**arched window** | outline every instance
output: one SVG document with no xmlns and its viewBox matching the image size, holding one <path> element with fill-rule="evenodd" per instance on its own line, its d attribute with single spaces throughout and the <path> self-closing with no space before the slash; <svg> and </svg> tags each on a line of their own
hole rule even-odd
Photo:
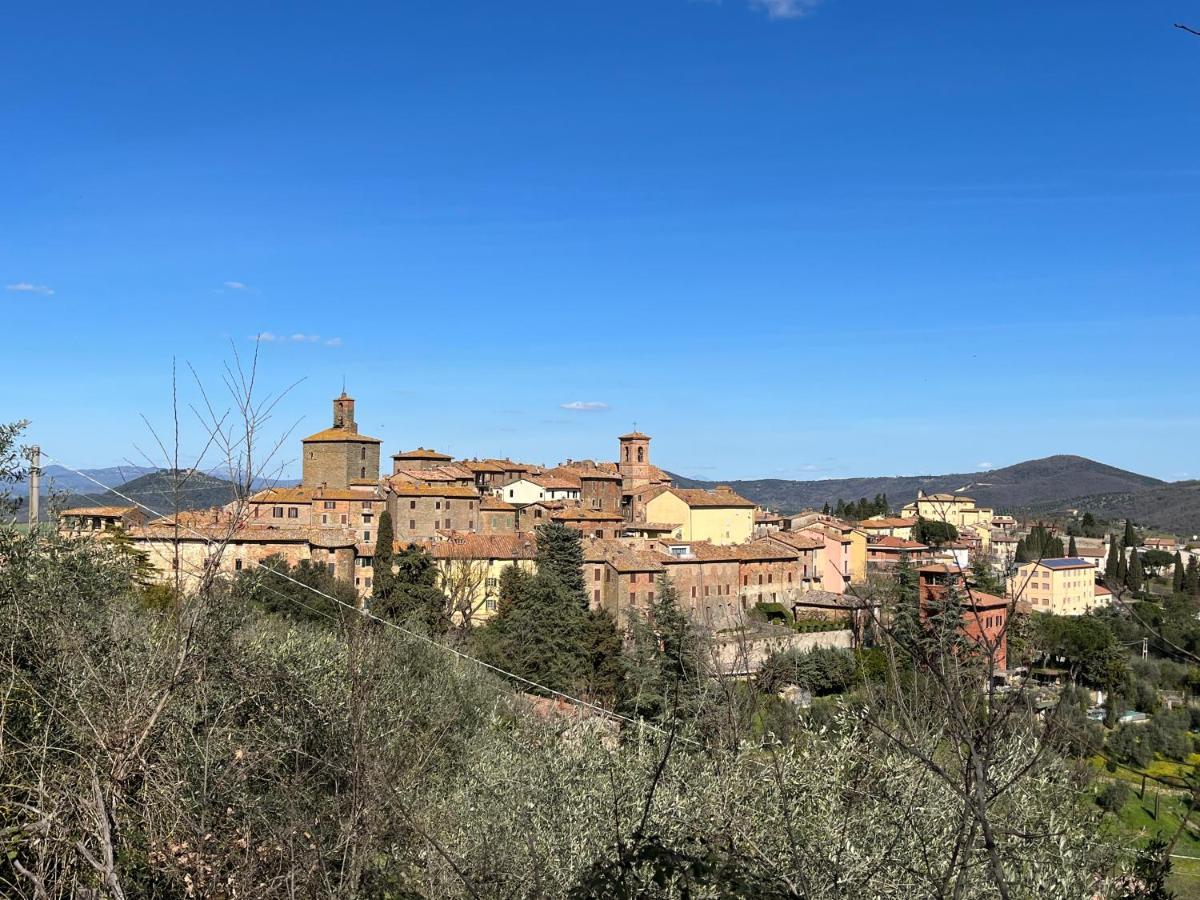
<svg viewBox="0 0 1200 900">
<path fill-rule="evenodd" d="M 637 459 L 639 463 L 644 462 L 644 447 L 639 446 L 637 450 Z"/>
</svg>

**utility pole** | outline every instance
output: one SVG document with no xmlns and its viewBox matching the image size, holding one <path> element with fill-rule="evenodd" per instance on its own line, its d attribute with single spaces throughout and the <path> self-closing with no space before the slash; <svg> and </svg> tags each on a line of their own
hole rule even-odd
<svg viewBox="0 0 1200 900">
<path fill-rule="evenodd" d="M 28 450 L 28 458 L 30 462 L 29 480 L 30 484 L 29 497 L 29 525 L 32 530 L 38 524 L 40 509 L 40 449 L 40 445 L 33 445 Z"/>
</svg>

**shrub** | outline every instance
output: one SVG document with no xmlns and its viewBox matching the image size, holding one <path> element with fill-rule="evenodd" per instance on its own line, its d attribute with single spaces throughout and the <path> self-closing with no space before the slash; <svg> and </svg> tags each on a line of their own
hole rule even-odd
<svg viewBox="0 0 1200 900">
<path fill-rule="evenodd" d="M 1117 814 L 1125 804 L 1132 796 L 1132 789 L 1124 781 L 1111 781 L 1101 787 L 1097 793 L 1096 800 L 1097 804 L 1107 812 Z"/>
</svg>

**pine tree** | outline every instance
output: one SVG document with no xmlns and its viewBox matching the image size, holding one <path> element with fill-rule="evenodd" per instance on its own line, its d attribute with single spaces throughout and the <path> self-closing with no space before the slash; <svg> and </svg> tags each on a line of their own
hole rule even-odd
<svg viewBox="0 0 1200 900">
<path fill-rule="evenodd" d="M 828 501 L 826 501 L 823 506 L 822 510 L 822 514 L 827 516 L 831 514 L 831 510 Z"/>
<path fill-rule="evenodd" d="M 536 533 L 537 548 L 536 561 L 538 573 L 554 580 L 577 602 L 581 610 L 586 610 L 589 606 L 583 566 L 582 533 L 577 529 L 556 523 L 539 526 Z"/>
<path fill-rule="evenodd" d="M 1144 582 L 1144 574 L 1142 565 L 1139 554 L 1134 548 L 1131 552 L 1126 577 L 1126 585 L 1131 591 L 1136 592 L 1141 590 Z"/>
<path fill-rule="evenodd" d="M 1110 537 L 1110 541 L 1106 563 L 1105 570 L 1106 579 L 1112 581 L 1118 579 L 1119 575 L 1118 571 L 1120 550 L 1117 544 L 1117 540 L 1115 534 Z"/>
<path fill-rule="evenodd" d="M 372 598 L 385 601 L 390 597 L 394 588 L 395 578 L 392 571 L 394 563 L 394 533 L 392 519 L 389 512 L 385 508 L 379 518 L 372 561 Z"/>
<path fill-rule="evenodd" d="M 892 637 L 909 653 L 913 653 L 920 642 L 922 630 L 918 577 L 906 552 L 902 552 L 894 571 L 895 582 L 894 595 L 895 606 L 892 621 Z"/>
<path fill-rule="evenodd" d="M 393 567 L 397 570 L 391 579 L 386 579 L 383 594 L 376 591 L 371 606 L 376 614 L 397 624 L 418 623 L 432 634 L 444 633 L 450 626 L 446 597 L 438 587 L 438 573 L 436 563 L 425 549 L 411 542 L 398 554 L 394 555 Z"/>
<path fill-rule="evenodd" d="M 1069 545 L 1067 551 L 1067 556 L 1073 558 L 1077 556 L 1078 551 L 1075 536 L 1070 536 Z"/>
<path fill-rule="evenodd" d="M 1133 524 L 1130 519 L 1126 519 L 1123 540 L 1123 547 L 1128 548 L 1136 546 L 1137 542 Z"/>
<path fill-rule="evenodd" d="M 484 660 L 551 690 L 567 693 L 586 688 L 589 670 L 586 650 L 585 613 L 577 601 L 555 577 L 542 573 L 531 576 L 510 566 L 502 573 L 500 597 L 497 614 L 474 635 L 477 651 Z"/>
<path fill-rule="evenodd" d="M 1184 588 L 1185 574 L 1184 566 L 1180 552 L 1176 551 L 1174 559 L 1173 574 L 1173 593 L 1178 594 L 1182 592 Z"/>
<path fill-rule="evenodd" d="M 607 610 L 598 609 L 587 612 L 584 630 L 586 690 L 599 703 L 609 709 L 615 709 L 622 703 L 624 696 L 625 665 L 622 640 L 612 616 Z"/>
<path fill-rule="evenodd" d="M 839 498 L 834 511 L 834 515 L 840 518 L 845 515 L 846 505 L 843 499 Z"/>
<path fill-rule="evenodd" d="M 627 689 L 630 712 L 649 719 L 660 720 L 685 717 L 695 710 L 704 682 L 699 639 L 687 616 L 679 607 L 676 589 L 670 579 L 664 576 L 659 581 L 655 600 L 645 617 L 634 617 L 631 621 L 632 650 L 629 683 Z"/>
</svg>

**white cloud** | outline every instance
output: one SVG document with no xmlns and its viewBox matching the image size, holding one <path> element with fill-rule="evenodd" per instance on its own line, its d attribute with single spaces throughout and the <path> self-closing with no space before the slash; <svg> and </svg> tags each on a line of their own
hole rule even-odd
<svg viewBox="0 0 1200 900">
<path fill-rule="evenodd" d="M 44 295 L 52 295 L 56 292 L 47 286 L 34 284 L 27 282 L 20 282 L 6 285 L 7 291 L 34 293 Z"/>
<path fill-rule="evenodd" d="M 280 334 L 268 331 L 264 331 L 256 335 L 252 335 L 249 339 L 263 343 L 304 343 L 313 344 L 322 343 L 321 335 L 296 332 L 291 334 Z M 324 346 L 335 347 L 341 346 L 342 340 L 336 337 L 324 341 Z"/>
<path fill-rule="evenodd" d="M 583 401 L 577 400 L 575 401 L 560 404 L 560 408 L 565 410 L 590 412 L 595 411 L 603 411 L 609 409 L 609 404 L 599 401 Z"/>
<path fill-rule="evenodd" d="M 770 19 L 787 19 L 800 18 L 811 14 L 820 4 L 821 0 L 750 0 L 751 8 L 764 11 Z"/>
<path fill-rule="evenodd" d="M 975 465 L 977 469 L 985 470 L 989 470 L 994 468 L 994 464 L 990 462 L 980 462 Z"/>
<path fill-rule="evenodd" d="M 243 291 L 249 290 L 249 288 L 246 284 L 239 281 L 223 281 L 223 287 L 228 290 Z"/>
</svg>

